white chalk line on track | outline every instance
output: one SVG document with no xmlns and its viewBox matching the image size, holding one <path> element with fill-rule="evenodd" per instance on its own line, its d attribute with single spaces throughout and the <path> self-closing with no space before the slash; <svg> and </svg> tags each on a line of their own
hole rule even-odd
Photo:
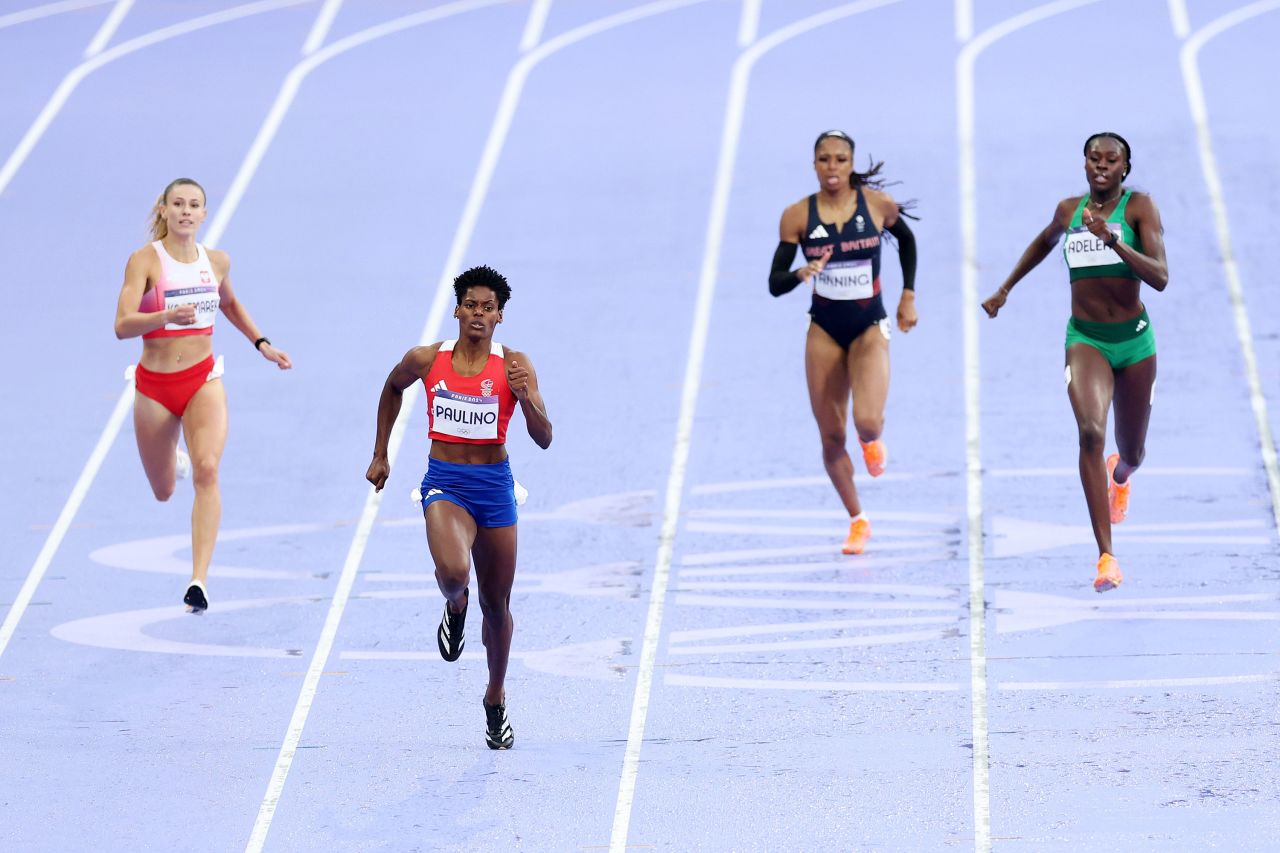
<svg viewBox="0 0 1280 853">
<path fill-rule="evenodd" d="M 710 207 L 704 251 L 683 382 L 680 409 L 666 491 L 662 524 L 639 662 L 636 671 L 636 685 L 610 843 L 610 853 L 622 853 L 626 849 L 633 804 L 663 617 L 692 437 L 693 426 L 728 207 L 751 70 L 760 57 L 781 44 L 814 29 L 854 15 L 896 3 L 901 0 L 868 0 L 844 5 L 801 20 L 780 29 L 747 47 L 734 63 L 723 126 L 715 182 Z"/>
<path fill-rule="evenodd" d="M 1208 110 L 1198 66 L 1198 53 L 1213 38 L 1260 15 L 1280 10 L 1280 0 L 1264 0 L 1240 8 L 1220 17 L 1193 33 L 1184 43 L 1180 53 L 1182 75 L 1194 124 L 1201 167 L 1208 193 L 1238 340 L 1244 364 L 1251 406 L 1258 434 L 1260 451 L 1269 486 L 1273 519 L 1276 530 L 1280 534 L 1280 465 L 1260 376 L 1252 331 L 1236 254 L 1232 242 L 1224 191 L 1213 149 Z"/>
<path fill-rule="evenodd" d="M 520 40 L 520 52 L 525 53 L 534 48 L 541 42 L 552 5 L 552 0 L 534 0 L 534 4 L 526 21 L 526 25 Z"/>
<path fill-rule="evenodd" d="M 1180 39 L 1184 39 L 1189 35 L 1191 30 L 1186 0 L 1168 0 L 1168 6 L 1171 22 L 1175 36 Z"/>
<path fill-rule="evenodd" d="M 452 279 L 460 268 L 490 186 L 528 75 L 545 58 L 571 45 L 614 28 L 707 0 L 661 0 L 601 19 L 566 32 L 525 53 L 510 72 L 457 229 L 419 342 L 424 345 L 435 340 L 452 292 Z M 263 847 L 317 690 L 381 502 L 381 494 L 370 488 L 317 646 L 246 849 L 247 853 L 257 853 Z M 419 387 L 416 383 L 403 394 L 401 412 L 392 430 L 387 457 L 393 468 Z"/>
<path fill-rule="evenodd" d="M 991 839 L 984 548 L 980 412 L 980 359 L 978 322 L 977 197 L 975 137 L 976 133 L 974 77 L 976 62 L 983 51 L 998 40 L 1047 18 L 1094 3 L 1099 0 L 1061 0 L 1028 10 L 995 25 L 965 43 L 957 59 L 956 71 L 962 252 L 962 302 L 965 376 L 966 460 L 970 610 L 969 619 L 973 745 L 973 796 L 975 849 L 981 853 L 991 850 Z M 972 30 L 971 4 L 963 2 L 971 21 L 964 27 Z M 958 21 L 957 35 L 963 30 Z"/>
<path fill-rule="evenodd" d="M 323 45 L 342 5 L 343 0 L 324 0 L 324 4 L 313 25 L 303 45 L 302 52 L 304 56 L 309 56 Z"/>
<path fill-rule="evenodd" d="M 147 47 L 206 28 L 291 6 L 301 5 L 314 0 L 260 0 L 188 20 L 141 35 L 102 52 L 78 65 L 65 76 L 43 109 L 0 170 L 0 196 L 2 194 L 72 94 L 85 77 L 108 63 Z"/>
<path fill-rule="evenodd" d="M 12 179 L 81 81 L 90 73 L 114 60 L 155 44 L 205 28 L 290 6 L 298 5 L 311 0 L 263 0 L 192 19 L 142 35 L 103 52 L 80 64 L 66 76 L 29 130 L 0 171 L 0 195 Z M 80 475 L 0 628 L 0 657 L 2 657 L 22 618 L 127 417 L 134 398 L 133 381 L 127 381 Z M 207 239 L 207 245 L 213 245 L 214 239 Z"/>
<path fill-rule="evenodd" d="M 64 0 L 64 2 L 50 3 L 6 14 L 0 16 L 0 30 L 5 28 L 56 15 L 100 5 L 106 5 L 114 0 Z"/>
<path fill-rule="evenodd" d="M 83 59 L 90 59 L 103 51 L 122 23 L 125 17 L 134 4 L 134 0 L 118 0 L 106 18 L 83 55 Z"/>
</svg>

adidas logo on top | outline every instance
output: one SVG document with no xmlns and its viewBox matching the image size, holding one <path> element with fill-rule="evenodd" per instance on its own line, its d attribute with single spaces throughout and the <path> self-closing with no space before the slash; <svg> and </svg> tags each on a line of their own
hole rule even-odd
<svg viewBox="0 0 1280 853">
<path fill-rule="evenodd" d="M 439 380 L 437 384 L 432 387 L 432 391 L 448 390 L 444 380 Z"/>
<path fill-rule="evenodd" d="M 808 235 L 808 239 L 819 239 L 828 237 L 829 235 L 825 228 L 821 223 Z"/>
</svg>

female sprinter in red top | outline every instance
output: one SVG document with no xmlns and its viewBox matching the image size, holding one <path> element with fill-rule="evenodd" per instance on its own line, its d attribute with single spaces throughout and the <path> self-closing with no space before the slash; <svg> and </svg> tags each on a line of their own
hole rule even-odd
<svg viewBox="0 0 1280 853">
<path fill-rule="evenodd" d="M 517 521 L 515 486 L 505 447 L 506 428 L 518 402 L 530 436 L 544 450 L 552 441 L 552 429 L 529 357 L 493 342 L 493 335 L 511 291 L 505 277 L 485 265 L 467 270 L 454 280 L 458 339 L 411 348 L 388 376 L 379 399 L 375 448 L 366 477 L 380 492 L 390 473 L 386 447 L 406 389 L 420 379 L 426 388 L 430 426 L 429 466 L 420 488 L 429 550 L 435 565 L 435 576 L 446 601 L 437 636 L 439 651 L 446 661 L 456 661 L 463 651 L 470 565 L 474 560 L 482 618 L 482 639 L 486 649 L 489 679 L 483 702 L 486 718 L 486 742 L 491 749 L 509 749 L 515 740 L 506 712 L 504 685 L 514 625 L 509 606 L 516 565 Z"/>
<path fill-rule="evenodd" d="M 229 254 L 196 243 L 196 234 L 206 215 L 206 196 L 202 187 L 190 178 L 171 181 L 155 204 L 150 226 L 153 242 L 133 252 L 127 263 L 114 324 L 117 338 L 143 337 L 143 352 L 135 370 L 136 393 L 134 408 L 135 435 L 144 470 L 157 501 L 167 501 L 174 493 L 176 477 L 193 473 L 195 495 L 192 513 L 192 577 L 183 600 L 192 613 L 208 608 L 206 582 L 221 516 L 218 470 L 228 428 L 226 396 L 221 379 L 223 359 L 212 356 L 212 332 L 218 309 L 265 357 L 283 370 L 292 366 L 287 354 L 273 346 L 261 333 L 231 287 Z M 185 438 L 189 456 L 177 447 L 180 432 Z"/>
</svg>

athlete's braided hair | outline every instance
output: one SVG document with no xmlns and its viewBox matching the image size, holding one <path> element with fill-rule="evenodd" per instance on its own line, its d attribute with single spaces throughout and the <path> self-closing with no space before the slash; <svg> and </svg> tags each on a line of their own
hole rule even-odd
<svg viewBox="0 0 1280 853">
<path fill-rule="evenodd" d="M 867 171 L 861 173 L 854 169 L 850 172 L 850 186 L 855 189 L 864 186 L 877 190 L 882 190 L 899 182 L 887 183 L 884 178 L 880 177 L 880 173 L 884 165 L 883 161 L 875 161 L 869 157 L 869 167 Z M 855 141 L 846 133 L 836 129 L 832 129 L 822 132 L 816 139 L 814 145 L 815 156 L 820 145 L 825 139 L 832 138 L 842 140 L 848 144 L 851 150 L 851 160 L 855 147 Z M 918 217 L 906 212 L 915 207 L 915 199 L 898 204 L 900 214 L 918 221 Z"/>
<path fill-rule="evenodd" d="M 1086 141 L 1083 148 L 1084 155 L 1088 156 L 1089 147 L 1096 139 L 1103 138 L 1113 139 L 1121 145 L 1124 153 L 1126 164 L 1125 170 L 1122 176 L 1122 180 L 1128 177 L 1131 170 L 1132 157 L 1130 145 L 1123 137 L 1116 133 L 1108 131 L 1092 134 Z"/>
<path fill-rule="evenodd" d="M 466 292 L 469 288 L 480 286 L 487 287 L 493 290 L 497 298 L 499 310 L 502 310 L 511 295 L 511 288 L 504 276 L 489 266 L 483 265 L 469 268 L 454 279 L 453 286 L 455 292 L 457 305 L 461 305 Z"/>
</svg>

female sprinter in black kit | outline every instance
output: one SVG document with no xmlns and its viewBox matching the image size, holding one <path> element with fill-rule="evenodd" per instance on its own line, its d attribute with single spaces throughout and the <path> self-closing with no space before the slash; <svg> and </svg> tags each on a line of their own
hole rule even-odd
<svg viewBox="0 0 1280 853">
<path fill-rule="evenodd" d="M 769 281 L 771 295 L 782 296 L 803 282 L 812 283 L 811 321 L 806 338 L 805 365 L 811 407 L 820 432 L 824 466 L 850 517 L 850 530 L 841 550 L 846 554 L 862 554 L 872 529 L 854 486 L 853 465 L 845 446 L 850 394 L 854 423 L 869 475 L 877 477 L 886 469 L 887 451 L 881 438 L 889 380 L 889 325 L 880 290 L 881 233 L 886 230 L 898 240 L 904 288 L 897 310 L 898 328 L 905 333 L 917 324 L 915 297 L 916 244 L 897 203 L 884 191 L 877 176 L 883 164 L 875 162 L 865 174 L 854 171 L 854 141 L 845 133 L 832 129 L 821 134 L 814 145 L 814 164 L 820 191 L 789 206 L 782 214 L 779 245 L 774 255 Z M 798 247 L 802 250 L 807 264 L 794 271 L 789 268 Z"/>
</svg>

